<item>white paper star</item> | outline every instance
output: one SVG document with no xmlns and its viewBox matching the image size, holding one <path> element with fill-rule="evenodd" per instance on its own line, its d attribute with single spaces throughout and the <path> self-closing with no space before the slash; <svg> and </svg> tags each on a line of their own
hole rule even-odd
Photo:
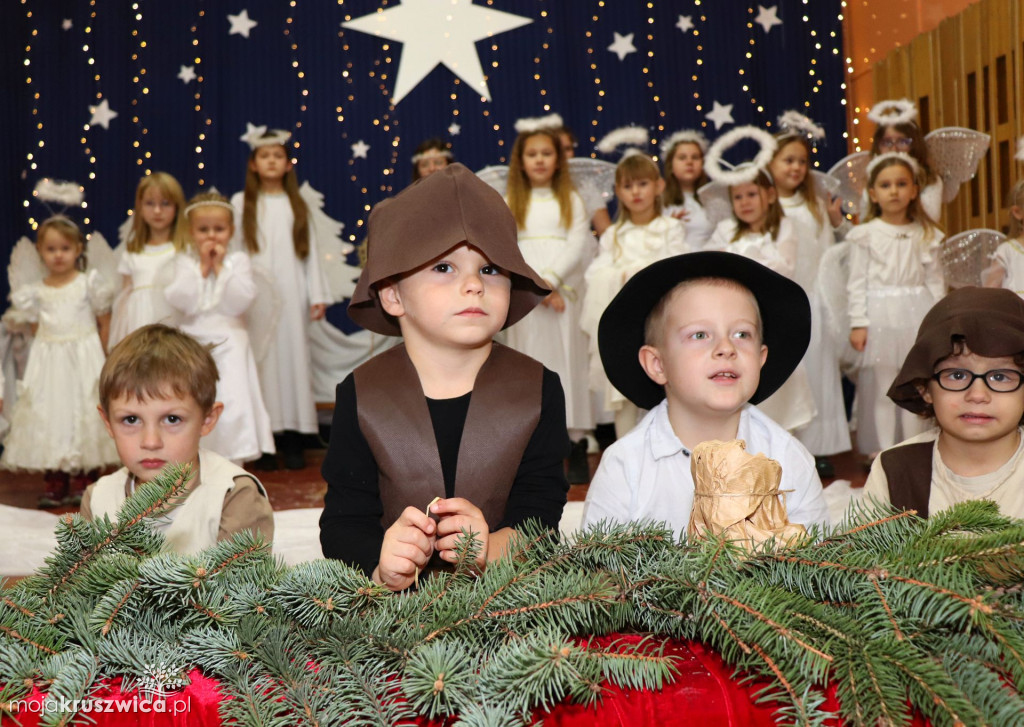
<svg viewBox="0 0 1024 727">
<path fill-rule="evenodd" d="M 73 21 L 68 18 L 62 20 L 62 29 L 66 31 L 66 30 L 70 30 L 73 26 Z"/>
<path fill-rule="evenodd" d="M 614 42 L 606 49 L 617 54 L 621 62 L 630 53 L 637 52 L 633 42 L 634 34 L 632 33 L 624 36 L 614 31 Z"/>
<path fill-rule="evenodd" d="M 692 21 L 692 16 L 688 16 L 678 15 L 678 21 L 676 26 L 681 32 L 686 33 L 694 27 L 694 23 Z"/>
<path fill-rule="evenodd" d="M 459 135 L 461 131 L 461 126 L 457 123 L 453 123 L 447 128 L 449 135 L 454 136 Z"/>
<path fill-rule="evenodd" d="M 109 129 L 110 120 L 118 116 L 118 113 L 110 109 L 108 101 L 104 98 L 97 106 L 89 106 L 89 110 L 92 115 L 89 122 L 90 126 L 100 125 L 105 129 Z"/>
<path fill-rule="evenodd" d="M 362 140 L 360 140 L 351 145 L 352 157 L 354 158 L 367 158 L 367 153 L 371 146 L 367 144 Z"/>
<path fill-rule="evenodd" d="M 735 123 L 732 114 L 733 104 L 721 105 L 717 100 L 713 102 L 713 110 L 705 115 L 706 118 L 714 122 L 716 131 L 726 124 Z"/>
<path fill-rule="evenodd" d="M 196 79 L 197 76 L 195 72 L 194 66 L 189 66 L 181 65 L 177 76 L 183 83 L 187 84 Z"/>
<path fill-rule="evenodd" d="M 774 25 L 782 25 L 784 22 L 777 17 L 777 10 L 778 6 L 773 6 L 769 8 L 765 8 L 764 6 L 758 5 L 759 12 L 754 21 L 763 27 L 765 34 L 769 32 Z"/>
<path fill-rule="evenodd" d="M 238 34 L 249 39 L 249 34 L 252 28 L 258 24 L 257 21 L 250 20 L 247 9 L 243 9 L 239 14 L 235 15 L 228 14 L 227 18 L 230 24 L 229 35 L 234 34 Z"/>
<path fill-rule="evenodd" d="M 443 64 L 486 100 L 491 98 L 474 42 L 532 23 L 532 19 L 472 4 L 472 0 L 447 0 L 443 4 L 433 0 L 405 0 L 399 5 L 340 24 L 344 27 L 403 43 L 396 81 L 392 94 L 393 103 L 397 104 L 410 92 L 439 64 Z"/>
</svg>

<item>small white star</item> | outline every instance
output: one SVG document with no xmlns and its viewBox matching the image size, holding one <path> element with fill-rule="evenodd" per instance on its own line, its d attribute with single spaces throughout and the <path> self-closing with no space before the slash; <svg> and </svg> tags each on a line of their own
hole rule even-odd
<svg viewBox="0 0 1024 727">
<path fill-rule="evenodd" d="M 778 6 L 773 6 L 769 8 L 765 8 L 764 6 L 758 5 L 759 12 L 754 21 L 763 27 L 765 34 L 769 32 L 774 25 L 782 25 L 783 21 L 777 17 L 777 12 Z"/>
<path fill-rule="evenodd" d="M 352 155 L 353 159 L 358 158 L 367 158 L 367 153 L 370 148 L 370 145 L 366 144 L 362 139 L 351 145 Z"/>
<path fill-rule="evenodd" d="M 187 84 L 196 79 L 197 76 L 194 69 L 194 66 L 189 66 L 181 65 L 177 76 L 183 83 Z"/>
<path fill-rule="evenodd" d="M 705 115 L 706 118 L 714 122 L 716 131 L 726 124 L 735 123 L 732 114 L 733 104 L 723 105 L 716 100 L 713 103 L 713 110 Z"/>
<path fill-rule="evenodd" d="M 461 126 L 457 123 L 453 123 L 447 128 L 449 135 L 454 136 L 459 135 L 461 131 Z"/>
<path fill-rule="evenodd" d="M 105 129 L 109 129 L 110 120 L 118 116 L 117 112 L 110 109 L 108 100 L 103 99 L 97 106 L 89 106 L 89 110 L 92 115 L 89 122 L 90 126 L 100 125 Z"/>
<path fill-rule="evenodd" d="M 633 42 L 634 34 L 632 33 L 624 36 L 617 32 L 614 32 L 614 42 L 606 49 L 617 54 L 621 62 L 630 53 L 637 52 Z"/>
<path fill-rule="evenodd" d="M 692 16 L 688 16 L 678 15 L 678 21 L 676 26 L 681 32 L 686 33 L 694 27 L 694 23 L 692 21 Z"/>
<path fill-rule="evenodd" d="M 234 15 L 229 14 L 227 17 L 230 23 L 229 35 L 234 34 L 238 34 L 249 39 L 249 34 L 252 28 L 257 25 L 256 21 L 250 19 L 248 13 L 247 9 L 243 9 L 240 14 Z"/>
<path fill-rule="evenodd" d="M 69 18 L 67 18 L 62 21 L 62 29 L 66 31 L 71 29 L 73 25 L 73 21 Z"/>
</svg>

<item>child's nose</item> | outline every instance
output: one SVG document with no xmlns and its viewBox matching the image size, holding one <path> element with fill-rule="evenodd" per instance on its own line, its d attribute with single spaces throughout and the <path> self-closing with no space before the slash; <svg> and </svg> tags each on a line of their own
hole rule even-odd
<svg viewBox="0 0 1024 727">
<path fill-rule="evenodd" d="M 146 449 L 158 449 L 162 443 L 159 427 L 154 425 L 155 426 L 150 426 L 144 427 L 142 445 Z"/>
<path fill-rule="evenodd" d="M 976 378 L 968 388 L 965 393 L 966 398 L 971 401 L 984 401 L 990 398 L 990 391 L 987 386 L 981 378 Z"/>
<path fill-rule="evenodd" d="M 483 288 L 482 278 L 480 274 L 473 272 L 475 273 L 470 273 L 465 276 L 463 286 L 467 292 L 480 292 Z"/>
</svg>

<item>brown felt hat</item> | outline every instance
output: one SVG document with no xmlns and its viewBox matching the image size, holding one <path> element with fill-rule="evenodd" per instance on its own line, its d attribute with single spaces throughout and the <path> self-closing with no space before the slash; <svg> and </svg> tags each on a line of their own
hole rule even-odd
<svg viewBox="0 0 1024 727">
<path fill-rule="evenodd" d="M 411 272 L 436 259 L 460 244 L 467 243 L 480 251 L 488 260 L 510 274 L 512 285 L 508 315 L 503 327 L 508 327 L 523 318 L 550 292 L 542 278 L 526 263 L 519 249 L 516 222 L 502 196 L 463 165 L 454 163 L 417 181 L 394 197 L 382 201 L 373 208 L 367 224 L 367 261 L 348 307 L 349 317 L 361 327 L 387 335 L 402 335 L 397 320 L 385 313 L 379 303 L 377 287 L 380 282 Z"/>
<path fill-rule="evenodd" d="M 954 350 L 953 341 L 962 339 L 971 352 L 988 357 L 1014 356 L 1024 352 L 1024 300 L 1010 290 L 998 288 L 964 287 L 953 291 L 933 306 L 921 323 L 916 340 L 888 392 L 888 396 L 899 406 L 915 413 L 924 413 L 928 407 L 917 388 L 917 383 L 931 378 L 937 362 L 953 354 Z"/>
</svg>

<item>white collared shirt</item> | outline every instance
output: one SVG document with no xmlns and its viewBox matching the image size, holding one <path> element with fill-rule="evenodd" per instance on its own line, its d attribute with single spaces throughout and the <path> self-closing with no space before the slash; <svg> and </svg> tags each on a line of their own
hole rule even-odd
<svg viewBox="0 0 1024 727">
<path fill-rule="evenodd" d="M 620 523 L 641 520 L 664 522 L 677 534 L 685 535 L 692 509 L 694 490 L 689 453 L 673 431 L 668 416 L 667 401 L 663 400 L 629 433 L 606 450 L 588 490 L 583 515 L 583 527 L 605 520 Z M 785 502 L 790 521 L 809 527 L 814 524 L 829 525 L 829 514 L 813 457 L 800 442 L 755 407 L 748 404 L 742 410 L 736 438 L 746 442 L 746 450 L 752 454 L 762 453 L 780 463 L 782 470 L 780 490 L 787 491 Z"/>
</svg>

